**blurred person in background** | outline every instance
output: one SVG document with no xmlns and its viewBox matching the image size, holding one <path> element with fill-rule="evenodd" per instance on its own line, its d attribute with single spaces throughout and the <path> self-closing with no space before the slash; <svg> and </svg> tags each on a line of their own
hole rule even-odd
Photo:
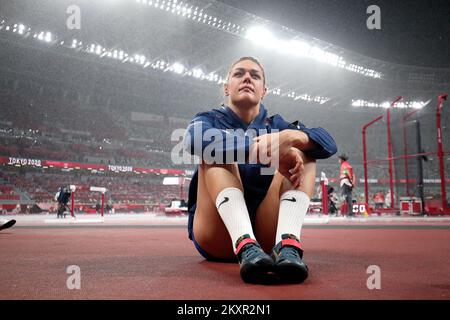
<svg viewBox="0 0 450 320">
<path fill-rule="evenodd" d="M 348 217 L 352 217 L 354 214 L 352 209 L 353 205 L 352 196 L 352 192 L 355 186 L 356 178 L 351 165 L 348 161 L 349 157 L 345 154 L 341 154 L 338 158 L 339 158 L 340 168 L 340 172 L 339 176 L 341 192 L 345 202 L 347 205 L 346 212 L 342 212 L 343 214 L 346 213 Z"/>
</svg>

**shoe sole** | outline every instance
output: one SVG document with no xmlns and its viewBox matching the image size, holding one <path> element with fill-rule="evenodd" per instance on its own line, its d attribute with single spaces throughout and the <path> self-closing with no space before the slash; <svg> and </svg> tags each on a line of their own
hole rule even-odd
<svg viewBox="0 0 450 320">
<path fill-rule="evenodd" d="M 269 283 L 272 279 L 272 273 L 274 272 L 274 268 L 272 260 L 268 261 L 262 261 L 258 264 L 249 264 L 241 268 L 240 273 L 242 280 L 247 283 L 260 284 Z"/>
<path fill-rule="evenodd" d="M 0 226 L 0 230 L 2 230 L 12 227 L 16 222 L 16 220 L 11 220 L 7 222 Z"/>
<path fill-rule="evenodd" d="M 282 264 L 275 265 L 275 271 L 276 275 L 280 278 L 280 280 L 284 282 L 301 283 L 305 281 L 308 277 L 309 272 L 307 268 L 295 264 L 281 263 Z"/>
</svg>

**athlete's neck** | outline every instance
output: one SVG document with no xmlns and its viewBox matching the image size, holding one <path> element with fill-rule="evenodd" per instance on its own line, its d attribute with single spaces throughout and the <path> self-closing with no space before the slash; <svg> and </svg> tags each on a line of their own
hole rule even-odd
<svg viewBox="0 0 450 320">
<path fill-rule="evenodd" d="M 258 115 L 260 111 L 260 105 L 259 103 L 256 105 L 251 107 L 245 108 L 247 107 L 238 107 L 234 105 L 230 102 L 228 105 L 233 111 L 235 113 L 247 124 L 250 124 Z"/>
</svg>

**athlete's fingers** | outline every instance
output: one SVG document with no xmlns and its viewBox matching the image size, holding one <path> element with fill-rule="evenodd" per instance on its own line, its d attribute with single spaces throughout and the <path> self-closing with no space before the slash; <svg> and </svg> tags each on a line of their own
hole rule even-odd
<svg viewBox="0 0 450 320">
<path fill-rule="evenodd" d="M 298 175 L 295 175 L 291 176 L 291 177 L 290 181 L 294 189 L 296 189 L 300 184 L 300 176 Z"/>
<path fill-rule="evenodd" d="M 274 148 L 274 147 L 271 143 L 270 139 L 267 139 L 267 137 L 261 136 L 253 139 L 256 139 L 254 143 L 258 144 L 258 151 L 259 155 L 269 158 L 272 158 L 272 154 L 273 155 L 277 155 L 278 154 L 278 150 Z M 273 160 L 272 159 L 269 161 L 273 162 Z"/>
<path fill-rule="evenodd" d="M 294 167 L 293 171 L 298 172 L 296 171 L 301 171 L 303 168 L 303 162 L 300 156 L 298 156 L 295 167 Z"/>
<path fill-rule="evenodd" d="M 298 172 L 297 172 L 291 175 L 292 176 L 288 179 L 292 182 L 296 180 L 301 180 L 303 175 L 304 174 L 300 171 Z"/>
<path fill-rule="evenodd" d="M 296 172 L 300 172 L 303 171 L 304 167 L 303 161 L 301 157 L 297 154 L 296 153 L 295 160 L 295 166 L 291 169 L 289 170 L 292 174 Z"/>
<path fill-rule="evenodd" d="M 304 168 L 303 163 L 299 165 L 297 170 L 293 172 L 290 178 L 290 182 L 294 185 L 294 188 L 296 188 L 303 183 L 303 176 L 304 178 L 303 171 Z"/>
<path fill-rule="evenodd" d="M 293 174 L 295 175 L 291 175 L 289 179 L 291 183 L 293 183 L 298 180 L 300 175 L 298 174 Z"/>
<path fill-rule="evenodd" d="M 253 138 L 254 141 L 269 140 L 270 140 L 271 136 L 271 134 L 262 134 L 264 135 L 257 136 Z"/>
<path fill-rule="evenodd" d="M 279 170 L 279 171 L 286 179 L 290 181 L 290 177 L 293 176 L 287 171 Z"/>
<path fill-rule="evenodd" d="M 259 156 L 258 147 L 258 143 L 256 142 L 250 146 L 249 153 L 248 162 L 254 164 L 259 163 L 259 159 L 258 154 Z"/>
</svg>

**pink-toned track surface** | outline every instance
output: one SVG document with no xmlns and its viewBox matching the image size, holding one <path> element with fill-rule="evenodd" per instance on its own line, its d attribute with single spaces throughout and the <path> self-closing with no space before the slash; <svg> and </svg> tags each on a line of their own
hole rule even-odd
<svg viewBox="0 0 450 320">
<path fill-rule="evenodd" d="M 222 299 L 446 299 L 450 299 L 450 225 L 437 223 L 392 225 L 387 224 L 375 225 L 369 224 L 351 224 L 304 226 L 302 238 L 305 250 L 305 259 L 310 269 L 310 277 L 302 284 L 252 285 L 243 283 L 239 276 L 238 264 L 207 262 L 200 256 L 187 236 L 184 226 L 133 225 L 65 226 L 19 226 L 0 232 L 0 299 Z M 367 285 L 367 268 L 372 265 L 379 266 L 381 273 L 381 289 L 368 290 Z M 67 266 L 78 265 L 81 272 L 81 289 L 68 290 L 66 283 L 71 274 L 66 273 Z"/>
</svg>

